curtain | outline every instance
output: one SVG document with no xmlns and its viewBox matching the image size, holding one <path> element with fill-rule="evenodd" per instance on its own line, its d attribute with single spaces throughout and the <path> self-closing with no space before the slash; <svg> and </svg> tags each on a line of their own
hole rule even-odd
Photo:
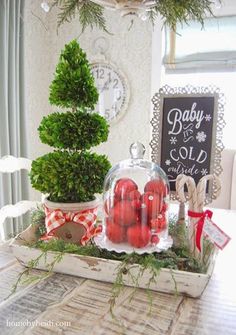
<svg viewBox="0 0 236 335">
<path fill-rule="evenodd" d="M 166 44 L 163 62 L 168 72 L 186 71 L 191 72 L 199 70 L 216 71 L 236 69 L 236 16 L 224 16 L 215 18 L 215 17 L 205 19 L 203 29 L 199 23 L 191 20 L 188 24 L 178 25 L 176 29 L 176 33 L 167 28 L 165 39 Z"/>
<path fill-rule="evenodd" d="M 12 155 L 16 157 L 27 157 L 27 140 L 26 136 L 27 132 L 24 102 L 24 43 L 23 18 L 24 0 L 0 0 L 0 157 L 7 155 Z M 28 199 L 28 177 L 26 172 L 16 172 L 12 174 L 0 174 L 0 207 L 7 204 L 13 204 L 19 201 Z M 5 220 L 5 238 L 15 234 L 24 228 L 23 219 Z"/>
</svg>

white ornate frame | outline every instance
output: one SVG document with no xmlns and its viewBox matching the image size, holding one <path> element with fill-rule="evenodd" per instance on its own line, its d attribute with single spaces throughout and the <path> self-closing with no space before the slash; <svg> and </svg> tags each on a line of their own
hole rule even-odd
<svg viewBox="0 0 236 335">
<path fill-rule="evenodd" d="M 172 87 L 165 85 L 153 96 L 152 101 L 154 106 L 153 113 L 153 117 L 151 121 L 152 129 L 152 139 L 150 143 L 151 149 L 151 158 L 153 162 L 160 164 L 161 154 L 162 131 L 163 109 L 163 103 L 165 98 L 172 97 L 214 97 L 214 115 L 212 137 L 212 141 L 210 169 L 210 173 L 218 176 L 222 173 L 221 160 L 221 154 L 224 147 L 222 140 L 223 130 L 225 125 L 224 116 L 224 112 L 225 98 L 224 94 L 220 92 L 220 89 L 213 86 L 205 87 L 196 87 L 189 85 L 182 87 Z M 209 203 L 216 191 L 215 184 L 209 185 L 208 198 Z M 171 195 L 171 199 L 176 200 L 176 194 L 172 190 Z"/>
</svg>

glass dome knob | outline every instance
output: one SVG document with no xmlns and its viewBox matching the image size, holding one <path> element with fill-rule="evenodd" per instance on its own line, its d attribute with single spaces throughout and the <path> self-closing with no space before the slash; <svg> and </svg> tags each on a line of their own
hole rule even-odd
<svg viewBox="0 0 236 335">
<path fill-rule="evenodd" d="M 130 154 L 132 159 L 143 159 L 145 152 L 145 147 L 142 143 L 138 142 L 134 142 L 136 143 L 131 144 L 130 149 L 129 148 Z"/>
</svg>

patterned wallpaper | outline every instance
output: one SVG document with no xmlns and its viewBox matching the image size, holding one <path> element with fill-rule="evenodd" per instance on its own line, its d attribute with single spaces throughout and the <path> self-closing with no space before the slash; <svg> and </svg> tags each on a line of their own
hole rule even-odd
<svg viewBox="0 0 236 335">
<path fill-rule="evenodd" d="M 94 60 L 98 55 L 93 43 L 100 37 L 105 37 L 108 47 L 106 54 L 106 58 L 117 65 L 127 77 L 130 88 L 130 101 L 127 111 L 121 119 L 110 128 L 109 140 L 95 149 L 97 152 L 107 154 L 113 164 L 122 159 L 129 157 L 129 145 L 133 142 L 139 140 L 146 146 L 147 150 L 146 158 L 149 152 L 151 95 L 152 27 L 150 23 L 135 19 L 132 27 L 130 29 L 130 17 L 121 18 L 119 14 L 111 11 L 106 11 L 107 26 L 111 35 L 95 29 L 91 31 L 89 27 L 82 35 L 78 20 L 62 26 L 57 33 L 56 24 L 56 12 L 43 13 L 40 7 L 41 1 L 30 0 L 26 2 L 25 20 L 26 36 L 25 41 L 26 55 L 25 59 L 27 65 L 26 72 L 28 111 L 30 125 L 29 129 L 31 141 L 31 159 L 49 150 L 46 146 L 41 144 L 38 139 L 37 128 L 42 116 L 57 109 L 48 105 L 48 87 L 52 78 L 60 51 L 71 39 L 77 38 L 81 46 L 87 53 L 89 60 Z"/>
</svg>

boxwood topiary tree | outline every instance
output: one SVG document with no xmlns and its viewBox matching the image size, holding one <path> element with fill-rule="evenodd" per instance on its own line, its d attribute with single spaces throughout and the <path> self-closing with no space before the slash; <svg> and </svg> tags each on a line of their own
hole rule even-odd
<svg viewBox="0 0 236 335">
<path fill-rule="evenodd" d="M 41 192 L 49 194 L 49 200 L 59 202 L 86 202 L 94 199 L 94 194 L 102 192 L 104 178 L 110 167 L 110 163 L 105 155 L 99 155 L 88 151 L 91 147 L 107 140 L 109 127 L 105 119 L 98 114 L 89 112 L 94 107 L 98 99 L 98 95 L 86 56 L 75 39 L 64 47 L 66 48 L 61 53 L 59 62 L 56 68 L 56 72 L 55 77 L 50 86 L 50 94 L 49 99 L 50 103 L 60 107 L 71 108 L 71 111 L 67 111 L 63 113 L 55 112 L 43 118 L 38 129 L 40 138 L 42 142 L 57 149 L 52 152 L 47 154 L 33 161 L 30 175 L 32 186 Z"/>
</svg>

